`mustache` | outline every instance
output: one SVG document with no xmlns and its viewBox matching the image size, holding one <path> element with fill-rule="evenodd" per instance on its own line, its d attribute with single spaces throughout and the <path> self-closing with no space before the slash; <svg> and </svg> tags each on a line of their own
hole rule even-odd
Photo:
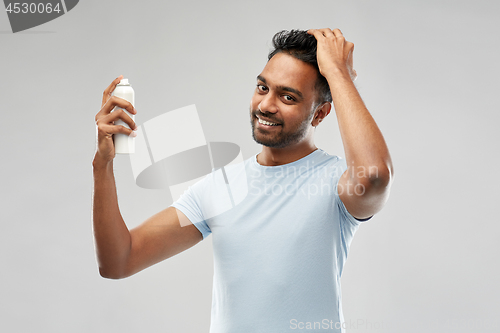
<svg viewBox="0 0 500 333">
<path fill-rule="evenodd" d="M 278 119 L 271 117 L 267 114 L 262 113 L 260 110 L 253 110 L 253 112 L 252 112 L 255 116 L 259 116 L 262 119 L 271 122 L 275 123 L 282 124 L 282 121 Z"/>
</svg>

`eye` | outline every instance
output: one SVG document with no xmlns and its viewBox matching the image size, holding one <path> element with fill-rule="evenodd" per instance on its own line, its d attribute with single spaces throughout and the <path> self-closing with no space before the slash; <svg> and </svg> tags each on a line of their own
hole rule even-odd
<svg viewBox="0 0 500 333">
<path fill-rule="evenodd" d="M 261 84 L 257 84 L 257 89 L 261 92 L 266 92 L 268 88 L 265 86 Z"/>
<path fill-rule="evenodd" d="M 284 95 L 284 98 L 285 100 L 290 102 L 295 101 L 295 98 L 290 95 Z"/>
</svg>

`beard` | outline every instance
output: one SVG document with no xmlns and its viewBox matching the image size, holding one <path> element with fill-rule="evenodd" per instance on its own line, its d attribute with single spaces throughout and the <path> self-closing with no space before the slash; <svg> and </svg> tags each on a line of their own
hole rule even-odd
<svg viewBox="0 0 500 333">
<path fill-rule="evenodd" d="M 273 118 L 265 115 L 259 111 L 250 109 L 250 118 L 253 139 L 258 143 L 271 148 L 284 148 L 302 141 L 306 136 L 313 114 L 309 116 L 301 122 L 296 124 L 288 124 L 289 130 L 284 129 L 287 125 L 282 121 L 280 122 L 276 121 L 281 128 L 268 130 L 260 128 L 256 128 L 255 122 L 257 122 L 256 115 L 261 115 L 273 122 L 274 122 Z"/>
</svg>

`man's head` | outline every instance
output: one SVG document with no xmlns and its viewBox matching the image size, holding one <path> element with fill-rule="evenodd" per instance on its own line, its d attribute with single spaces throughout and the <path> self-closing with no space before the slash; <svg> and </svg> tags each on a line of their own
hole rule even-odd
<svg viewBox="0 0 500 333">
<path fill-rule="evenodd" d="M 325 79 L 319 72 L 316 55 L 316 38 L 304 31 L 293 30 L 289 32 L 283 31 L 276 34 L 273 39 L 274 50 L 269 54 L 268 62 L 261 73 L 257 77 L 257 86 L 252 98 L 250 107 L 252 131 L 255 141 L 268 147 L 276 148 L 295 147 L 312 142 L 314 129 L 329 112 L 331 107 L 331 96 L 328 84 Z"/>
<path fill-rule="evenodd" d="M 320 74 L 317 59 L 317 41 L 315 37 L 302 30 L 294 30 L 288 31 L 284 30 L 275 34 L 272 41 L 273 45 L 273 50 L 268 54 L 268 61 L 277 54 L 282 52 L 290 55 L 297 59 L 305 62 L 313 66 L 317 72 L 316 88 L 318 93 L 317 103 L 320 104 L 324 102 L 332 102 L 332 97 L 328 83 L 325 77 Z"/>
</svg>

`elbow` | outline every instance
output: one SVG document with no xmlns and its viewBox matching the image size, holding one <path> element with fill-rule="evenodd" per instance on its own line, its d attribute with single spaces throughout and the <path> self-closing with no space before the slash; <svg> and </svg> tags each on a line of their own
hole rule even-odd
<svg viewBox="0 0 500 333">
<path fill-rule="evenodd" d="M 107 279 L 111 279 L 116 280 L 125 278 L 127 276 L 121 272 L 115 269 L 115 270 L 104 268 L 106 267 L 99 267 L 99 272 L 100 276 Z"/>
<path fill-rule="evenodd" d="M 377 192 L 381 190 L 384 191 L 389 189 L 392 183 L 394 175 L 394 170 L 391 163 L 381 164 L 383 165 L 374 166 L 370 167 L 368 171 L 367 175 L 361 182 L 364 188 L 377 191 Z"/>
<path fill-rule="evenodd" d="M 393 168 L 388 166 L 385 166 L 381 168 L 380 167 L 378 172 L 369 176 L 370 182 L 375 187 L 380 188 L 384 188 L 388 187 L 392 183 L 394 172 L 393 173 Z"/>
<path fill-rule="evenodd" d="M 100 255 L 100 252 L 98 250 L 97 255 L 98 272 L 100 276 L 107 279 L 112 279 L 116 280 L 125 278 L 131 275 L 129 263 L 125 254 L 119 255 L 107 255 L 109 256 Z"/>
</svg>

